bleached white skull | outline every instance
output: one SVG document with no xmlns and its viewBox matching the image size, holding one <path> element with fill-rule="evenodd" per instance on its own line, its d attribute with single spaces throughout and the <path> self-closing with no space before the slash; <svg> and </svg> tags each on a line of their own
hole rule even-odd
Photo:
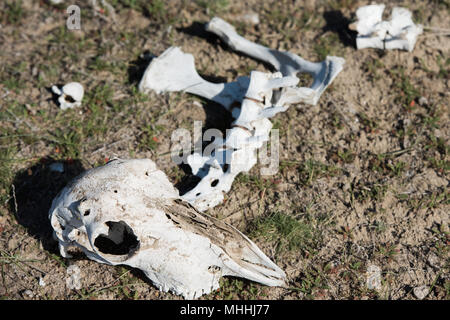
<svg viewBox="0 0 450 320">
<path fill-rule="evenodd" d="M 76 82 L 71 82 L 63 86 L 61 90 L 56 86 L 52 86 L 52 90 L 55 94 L 59 95 L 58 101 L 60 104 L 60 108 L 64 110 L 70 108 L 78 107 L 81 106 L 81 102 L 84 94 L 84 88 L 80 83 Z"/>
<path fill-rule="evenodd" d="M 146 275 L 160 290 L 173 292 L 190 299 L 195 298 L 219 288 L 219 277 L 228 275 L 246 278 L 270 286 L 282 286 L 285 281 L 285 273 L 270 260 L 253 242 L 232 226 L 210 216 L 199 212 L 186 202 L 180 199 L 177 191 L 164 174 L 150 159 L 130 160 L 115 159 L 103 166 L 92 169 L 82 174 L 66 186 L 53 201 L 49 214 L 55 237 L 59 242 L 61 255 L 69 258 L 68 249 L 72 246 L 80 248 L 89 258 L 98 262 L 113 265 L 122 264 L 141 269 Z"/>
</svg>

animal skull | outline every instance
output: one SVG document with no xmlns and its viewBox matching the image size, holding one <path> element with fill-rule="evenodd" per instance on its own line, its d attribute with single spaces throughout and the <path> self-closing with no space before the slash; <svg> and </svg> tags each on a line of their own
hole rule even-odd
<svg viewBox="0 0 450 320">
<path fill-rule="evenodd" d="M 396 49 L 406 50 L 412 52 L 418 35 L 422 33 L 423 29 L 421 25 L 415 25 L 412 20 L 412 14 L 407 8 L 393 7 L 391 20 L 387 21 L 382 21 L 382 16 L 385 6 L 384 4 L 373 4 L 361 7 L 356 11 L 357 21 L 349 26 L 349 28 L 358 32 L 356 43 L 358 49 L 368 48 L 389 49 L 387 50 Z"/>
<path fill-rule="evenodd" d="M 69 247 L 79 247 L 89 258 L 98 262 L 113 265 L 126 265 L 143 270 L 145 274 L 160 290 L 171 291 L 188 299 L 193 299 L 219 288 L 219 280 L 221 276 L 234 276 L 246 278 L 270 286 L 283 286 L 286 277 L 283 271 L 277 266 L 248 238 L 232 226 L 210 216 L 199 212 L 186 202 L 179 198 L 178 193 L 162 171 L 158 170 L 154 162 L 148 159 L 123 160 L 115 159 L 103 166 L 92 169 L 82 174 L 67 185 L 53 201 L 49 216 L 54 232 L 54 236 L 59 242 L 60 252 L 63 257 L 70 257 Z"/>
<path fill-rule="evenodd" d="M 81 102 L 84 94 L 84 90 L 82 85 L 77 82 L 71 82 L 63 86 L 61 90 L 56 86 L 52 86 L 52 90 L 55 94 L 59 95 L 58 101 L 62 110 L 66 110 L 67 109 L 81 106 Z"/>
</svg>

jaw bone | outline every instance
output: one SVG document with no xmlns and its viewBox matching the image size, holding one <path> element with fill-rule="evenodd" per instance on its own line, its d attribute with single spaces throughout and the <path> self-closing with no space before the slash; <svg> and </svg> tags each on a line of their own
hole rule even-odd
<svg viewBox="0 0 450 320">
<path fill-rule="evenodd" d="M 248 90 L 249 77 L 240 77 L 234 82 L 217 84 L 209 82 L 200 77 L 195 69 L 193 55 L 183 53 L 178 47 L 170 47 L 161 56 L 153 60 L 147 68 L 139 85 L 139 90 L 143 92 L 153 90 L 157 92 L 172 91 L 184 91 L 195 94 L 210 100 L 217 102 L 230 111 L 231 106 L 236 102 L 241 104 L 244 93 Z M 342 69 L 345 59 L 338 57 L 327 57 L 325 61 L 318 63 L 309 62 L 294 54 L 270 49 L 250 41 L 238 35 L 233 27 L 222 19 L 215 17 L 207 24 L 206 29 L 222 38 L 231 48 L 257 59 L 271 64 L 276 70 L 281 72 L 283 76 L 294 76 L 298 73 L 307 72 L 315 78 L 311 87 L 292 87 L 290 91 L 290 102 L 295 103 L 304 103 L 315 105 L 323 92 L 327 88 Z"/>
<path fill-rule="evenodd" d="M 173 292 L 190 300 L 219 288 L 219 279 L 223 276 L 233 276 L 246 278 L 270 286 L 284 286 L 286 278 L 285 273 L 275 264 L 248 238 L 232 226 L 210 216 L 199 212 L 179 197 L 177 191 L 168 180 L 166 175 L 149 159 L 120 160 L 116 159 L 103 166 L 92 169 L 80 175 L 67 185 L 53 201 L 49 214 L 54 236 L 59 243 L 61 255 L 68 258 L 68 248 L 77 246 L 92 260 L 111 265 L 126 265 L 143 270 L 145 274 L 160 290 Z"/>
</svg>

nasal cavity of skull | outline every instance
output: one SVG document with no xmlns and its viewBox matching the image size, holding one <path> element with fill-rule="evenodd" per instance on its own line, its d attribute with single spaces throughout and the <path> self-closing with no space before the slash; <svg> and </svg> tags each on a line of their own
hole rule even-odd
<svg viewBox="0 0 450 320">
<path fill-rule="evenodd" d="M 105 223 L 109 229 L 107 235 L 101 234 L 95 239 L 94 244 L 100 252 L 107 254 L 116 255 L 127 255 L 132 253 L 138 249 L 139 245 L 139 241 L 133 231 L 132 228 L 123 221 L 116 222 L 112 221 L 109 221 Z"/>
</svg>

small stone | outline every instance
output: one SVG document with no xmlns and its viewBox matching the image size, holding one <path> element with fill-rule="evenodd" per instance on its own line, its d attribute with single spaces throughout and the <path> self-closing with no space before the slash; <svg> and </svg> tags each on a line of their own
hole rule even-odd
<svg viewBox="0 0 450 320">
<path fill-rule="evenodd" d="M 247 12 L 249 13 L 241 14 L 243 15 L 237 17 L 237 20 L 239 20 L 252 25 L 256 25 L 260 23 L 259 15 L 257 13 L 251 12 Z"/>
<path fill-rule="evenodd" d="M 424 285 L 420 286 L 413 289 L 413 292 L 417 299 L 421 300 L 425 298 L 429 293 L 429 289 L 428 286 Z"/>
<path fill-rule="evenodd" d="M 41 287 L 45 287 L 46 285 L 46 284 L 42 277 L 40 277 L 39 280 L 39 284 Z"/>
<path fill-rule="evenodd" d="M 372 290 L 372 289 L 376 290 L 380 290 L 381 288 L 381 268 L 375 265 L 371 265 L 367 267 L 366 278 L 367 276 L 366 284 L 368 288 L 368 289 Z"/>
<path fill-rule="evenodd" d="M 427 262 L 428 260 L 428 262 L 431 266 L 436 268 L 440 267 L 439 260 L 439 258 L 433 253 L 431 253 L 428 257 Z"/>
<path fill-rule="evenodd" d="M 423 106 L 427 106 L 428 104 L 428 99 L 426 97 L 422 96 L 421 96 L 418 101 L 419 105 Z"/>
<path fill-rule="evenodd" d="M 66 272 L 68 276 L 66 279 L 66 285 L 68 289 L 72 290 L 77 289 L 75 290 L 80 290 L 82 286 L 81 283 L 81 272 L 80 268 L 76 265 L 71 265 L 67 268 Z"/>
<path fill-rule="evenodd" d="M 34 294 L 31 290 L 27 289 L 24 291 L 23 292 L 23 296 L 28 296 L 26 297 L 33 298 L 34 296 Z"/>
</svg>

